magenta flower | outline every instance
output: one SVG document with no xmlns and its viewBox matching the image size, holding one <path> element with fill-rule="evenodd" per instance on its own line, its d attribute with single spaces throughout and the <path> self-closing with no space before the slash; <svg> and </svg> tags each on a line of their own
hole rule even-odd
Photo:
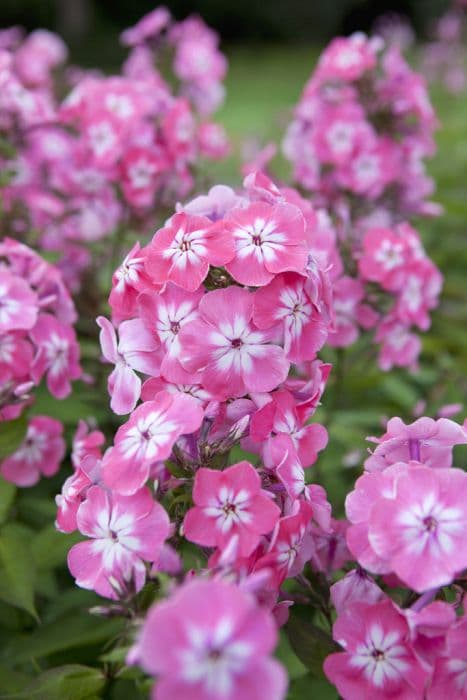
<svg viewBox="0 0 467 700">
<path fill-rule="evenodd" d="M 180 333 L 181 355 L 180 361 L 188 372 L 202 370 L 202 382 L 207 389 L 219 398 L 240 397 L 249 392 L 261 392 L 270 391 L 277 387 L 287 376 L 289 365 L 281 348 L 270 343 L 274 336 L 272 331 L 260 331 L 253 325 L 253 295 L 245 289 L 233 286 L 205 294 L 199 304 L 199 320 L 186 325 Z"/>
<path fill-rule="evenodd" d="M 108 386 L 111 397 L 111 409 L 118 415 L 128 414 L 133 410 L 140 396 L 141 390 L 141 380 L 135 372 L 135 370 L 151 376 L 157 376 L 160 364 L 156 351 L 159 346 L 154 336 L 146 327 L 141 319 L 133 319 L 122 322 L 118 329 L 119 340 L 117 345 L 117 335 L 113 326 L 106 318 L 99 316 L 96 323 L 101 327 L 100 338 L 101 347 L 106 360 L 116 365 L 108 379 Z"/>
<path fill-rule="evenodd" d="M 459 469 L 433 470 L 424 466 L 410 468 L 396 479 L 393 498 L 381 498 L 371 512 L 369 524 L 369 541 L 376 554 L 387 561 L 391 568 L 406 585 L 419 592 L 450 584 L 457 574 L 467 568 L 467 552 L 464 545 L 467 537 L 467 474 Z"/>
<path fill-rule="evenodd" d="M 151 609 L 144 625 L 134 653 L 146 672 L 158 677 L 152 696 L 154 700 L 240 700 L 257 700 L 260 696 L 272 700 L 283 700 L 286 692 L 286 676 L 281 665 L 269 657 L 278 639 L 273 617 L 264 609 L 257 606 L 255 599 L 234 585 L 222 581 L 192 580 L 176 590 L 168 600 L 157 604 Z"/>
<path fill-rule="evenodd" d="M 165 284 L 168 280 L 190 292 L 196 291 L 207 276 L 210 266 L 221 266 L 234 258 L 234 244 L 231 236 L 227 231 L 214 227 L 209 219 L 180 212 L 172 217 L 168 225 L 156 232 L 148 248 L 148 255 L 146 259 L 146 269 L 150 277 L 158 284 Z"/>
<path fill-rule="evenodd" d="M 385 700 L 423 700 L 426 673 L 411 647 L 408 623 L 392 601 L 386 600 L 371 604 L 360 602 L 353 603 L 340 614 L 333 628 L 334 639 L 343 647 L 344 651 L 332 654 L 325 659 L 324 668 L 327 677 L 337 688 L 340 695 L 347 700 L 360 700 L 374 698 Z"/>
<path fill-rule="evenodd" d="M 159 556 L 164 542 L 169 535 L 170 528 L 168 516 L 162 506 L 154 501 L 148 489 L 142 489 L 130 496 L 123 496 L 105 491 L 97 486 L 92 486 L 88 491 L 86 499 L 80 506 L 77 513 L 78 530 L 93 540 L 81 542 L 73 546 L 68 555 L 68 566 L 78 586 L 94 590 L 101 595 L 111 598 L 117 598 L 127 590 L 140 590 L 145 582 L 146 574 L 145 562 L 156 562 Z"/>
<path fill-rule="evenodd" d="M 203 418 L 203 410 L 197 400 L 185 394 L 171 394 L 161 391 L 154 400 L 146 402 L 136 408 L 127 422 L 118 429 L 115 438 L 115 446 L 106 458 L 103 471 L 103 477 L 106 485 L 120 493 L 131 494 L 141 488 L 148 479 L 151 465 L 158 461 L 168 458 L 177 439 L 182 435 L 194 433 L 200 426 Z"/>
<path fill-rule="evenodd" d="M 25 438 L 19 448 L 1 462 L 0 472 L 5 479 L 23 487 L 31 486 L 37 483 L 42 475 L 48 477 L 54 475 L 58 470 L 65 453 L 65 442 L 63 438 L 63 425 L 57 420 L 44 416 L 35 416 L 30 420 Z"/>
<path fill-rule="evenodd" d="M 224 548 L 233 536 L 237 536 L 239 552 L 243 556 L 248 556 L 256 547 L 262 535 L 270 533 L 273 529 L 280 516 L 280 510 L 261 487 L 261 480 L 256 470 L 248 462 L 243 461 L 226 469 L 222 472 L 205 468 L 199 469 L 196 474 L 193 490 L 194 507 L 189 510 L 184 521 L 184 532 L 187 539 L 203 546 Z"/>
</svg>

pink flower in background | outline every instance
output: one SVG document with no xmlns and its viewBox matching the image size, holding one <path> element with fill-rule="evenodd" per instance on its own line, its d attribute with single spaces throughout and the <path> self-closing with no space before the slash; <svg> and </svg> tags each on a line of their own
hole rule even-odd
<svg viewBox="0 0 467 700">
<path fill-rule="evenodd" d="M 61 422 L 52 418 L 44 416 L 35 416 L 29 422 L 25 438 L 17 450 L 0 462 L 0 472 L 5 479 L 22 487 L 32 486 L 38 482 L 41 476 L 52 477 L 58 470 L 65 454 L 65 442 L 63 438 L 63 426 Z"/>
<path fill-rule="evenodd" d="M 119 325 L 118 332 L 119 339 L 117 344 L 117 334 L 111 323 L 105 318 L 101 316 L 97 318 L 97 324 L 101 327 L 100 342 L 103 353 L 106 360 L 116 365 L 108 379 L 109 393 L 112 397 L 110 406 L 116 415 L 122 415 L 132 412 L 140 396 L 141 390 L 141 380 L 134 370 L 152 376 L 158 375 L 160 363 L 157 351 L 159 346 L 154 335 L 147 329 L 142 320 L 134 319 L 124 321 Z"/>
<path fill-rule="evenodd" d="M 270 613 L 256 605 L 254 598 L 234 585 L 222 581 L 193 579 L 176 590 L 168 600 L 156 604 L 150 611 L 132 655 L 140 662 L 147 673 L 158 677 L 153 693 L 154 700 L 178 700 L 183 697 L 199 700 L 255 700 L 261 696 L 272 700 L 284 700 L 286 692 L 286 676 L 281 664 L 269 657 L 277 641 L 276 626 Z"/>
<path fill-rule="evenodd" d="M 184 521 L 184 533 L 189 540 L 205 546 L 215 546 L 223 548 L 233 536 L 237 536 L 239 551 L 242 556 L 248 556 L 255 548 L 259 542 L 261 535 L 271 533 L 280 515 L 280 510 L 261 487 L 260 477 L 252 465 L 244 461 L 232 466 L 221 472 L 210 469 L 202 468 L 197 471 L 193 489 L 193 499 L 196 506 L 189 510 Z"/>
<path fill-rule="evenodd" d="M 213 228 L 210 220 L 204 217 L 190 216 L 182 212 L 172 217 L 168 226 L 157 231 L 148 248 L 148 254 L 146 260 L 146 269 L 149 275 L 158 285 L 170 281 L 190 292 L 196 291 L 207 276 L 210 265 L 221 266 L 233 258 L 234 254 L 233 240 L 227 231 Z"/>
<path fill-rule="evenodd" d="M 38 349 L 32 368 L 33 380 L 38 381 L 46 374 L 47 378 L 47 386 L 50 392 L 57 398 L 65 398 L 71 391 L 71 381 L 79 378 L 82 372 L 79 362 L 79 348 L 75 333 L 72 328 L 61 323 L 49 314 L 41 314 L 31 333 L 31 337 Z"/>
<path fill-rule="evenodd" d="M 343 647 L 344 651 L 332 654 L 324 661 L 324 671 L 329 680 L 336 686 L 340 695 L 347 700 L 359 700 L 373 698 L 407 700 L 423 700 L 427 675 L 411 647 L 410 641 L 409 628 L 404 617 L 392 601 L 387 600 L 375 603 L 354 602 L 340 614 L 333 628 L 333 638 Z"/>
<path fill-rule="evenodd" d="M 232 210 L 224 224 L 232 235 L 235 245 L 235 258 L 224 266 L 238 283 L 253 286 L 262 286 L 273 280 L 277 273 L 288 271 L 304 273 L 307 259 L 307 252 L 304 220 L 300 210 L 295 206 L 283 203 L 272 206 L 262 202 L 257 202 L 244 209 Z"/>
<path fill-rule="evenodd" d="M 270 343 L 274 334 L 270 331 L 258 330 L 252 322 L 253 310 L 253 295 L 245 289 L 230 287 L 205 294 L 199 304 L 199 320 L 186 325 L 180 336 L 182 366 L 189 372 L 202 371 L 202 381 L 206 388 L 219 398 L 238 397 L 250 392 L 271 391 L 287 377 L 289 365 L 281 348 Z"/>
<path fill-rule="evenodd" d="M 145 582 L 146 574 L 145 561 L 152 562 L 157 561 L 164 542 L 170 534 L 169 519 L 164 509 L 152 497 L 148 489 L 142 489 L 130 496 L 123 496 L 105 491 L 97 486 L 92 486 L 88 492 L 85 500 L 78 509 L 77 518 L 78 528 L 82 534 L 93 539 L 73 545 L 68 555 L 68 564 L 78 586 L 94 590 L 101 595 L 111 598 L 119 598 L 119 590 L 123 594 L 127 589 L 134 592 L 140 590 Z"/>
<path fill-rule="evenodd" d="M 395 483 L 393 498 L 381 498 L 371 513 L 369 523 L 369 541 L 375 552 L 389 563 L 391 569 L 407 586 L 419 592 L 450 584 L 456 575 L 467 567 L 467 554 L 464 544 L 467 534 L 467 474 L 459 469 L 435 470 L 421 466 L 412 468 L 398 477 Z"/>
<path fill-rule="evenodd" d="M 27 282 L 5 269 L 0 269 L 0 333 L 13 330 L 30 329 L 35 325 L 37 318 L 39 309 L 37 296 L 27 283 Z"/>
<path fill-rule="evenodd" d="M 119 428 L 115 436 L 115 446 L 105 461 L 103 476 L 105 484 L 119 493 L 132 494 L 143 486 L 148 479 L 151 465 L 157 462 L 168 458 L 177 439 L 182 435 L 193 433 L 200 427 L 203 417 L 203 410 L 197 400 L 184 394 L 171 394 L 161 391 L 154 400 L 146 402 L 135 409 L 127 422 Z"/>
</svg>

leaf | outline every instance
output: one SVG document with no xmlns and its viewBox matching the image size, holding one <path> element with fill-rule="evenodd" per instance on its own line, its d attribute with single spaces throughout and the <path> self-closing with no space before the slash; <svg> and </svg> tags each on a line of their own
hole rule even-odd
<svg viewBox="0 0 467 700">
<path fill-rule="evenodd" d="M 50 525 L 41 530 L 33 539 L 31 543 L 31 552 L 38 569 L 42 570 L 56 567 L 62 565 L 66 562 L 67 554 L 70 548 L 76 543 L 84 538 L 78 533 L 73 533 L 66 535 L 57 531 L 54 526 Z"/>
<path fill-rule="evenodd" d="M 23 441 L 25 437 L 27 429 L 27 418 L 24 412 L 20 417 L 14 420 L 0 422 L 0 461 L 4 459 L 16 451 Z"/>
<path fill-rule="evenodd" d="M 314 698 L 317 700 L 338 700 L 338 694 L 335 688 L 325 680 L 316 679 L 312 674 L 306 674 L 305 676 L 292 680 L 286 700 L 302 700 Z"/>
<path fill-rule="evenodd" d="M 26 700 L 92 700 L 104 688 L 106 681 L 101 671 L 95 668 L 73 664 L 52 669 L 41 674 L 21 693 L 17 697 Z"/>
<path fill-rule="evenodd" d="M 14 500 L 16 493 L 17 489 L 15 485 L 7 481 L 0 477 L 0 525 L 6 520 L 9 510 Z"/>
<path fill-rule="evenodd" d="M 61 652 L 69 649 L 102 643 L 112 638 L 120 632 L 124 623 L 120 620 L 99 620 L 84 611 L 79 611 L 59 618 L 48 624 L 43 624 L 35 629 L 32 633 L 14 636 L 1 652 L 1 657 L 19 664 L 26 662 L 32 658 L 38 659 L 57 652 Z"/>
<path fill-rule="evenodd" d="M 304 620 L 293 612 L 286 627 L 286 631 L 292 648 L 299 659 L 311 672 L 315 678 L 324 678 L 322 667 L 325 659 L 329 654 L 336 650 L 336 646 L 330 636 L 323 630 L 307 620 Z"/>
<path fill-rule="evenodd" d="M 25 688 L 31 681 L 31 677 L 25 674 L 10 669 L 4 666 L 0 666 L 0 700 L 9 697 L 10 694 L 17 693 Z"/>
<path fill-rule="evenodd" d="M 27 540 L 13 524 L 7 524 L 0 531 L 0 598 L 5 601 L 26 611 L 38 620 L 34 604 L 34 588 L 35 570 Z"/>
</svg>

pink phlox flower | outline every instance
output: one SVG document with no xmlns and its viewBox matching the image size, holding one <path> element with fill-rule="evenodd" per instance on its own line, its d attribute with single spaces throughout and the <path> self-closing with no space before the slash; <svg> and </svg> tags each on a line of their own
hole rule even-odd
<svg viewBox="0 0 467 700">
<path fill-rule="evenodd" d="M 119 325 L 118 332 L 119 340 L 113 325 L 105 318 L 99 315 L 97 322 L 101 329 L 100 334 L 100 342 L 104 357 L 107 361 L 115 364 L 115 368 L 108 378 L 108 385 L 112 411 L 118 415 L 129 414 L 134 408 L 141 394 L 141 380 L 135 370 L 150 376 L 158 375 L 160 366 L 158 353 L 159 345 L 154 335 L 146 327 L 142 319 L 133 319 L 124 321 Z"/>
<path fill-rule="evenodd" d="M 240 397 L 249 392 L 267 392 L 277 387 L 287 376 L 289 365 L 281 348 L 270 342 L 274 337 L 274 332 L 257 329 L 252 320 L 253 314 L 253 295 L 247 290 L 232 286 L 225 289 L 212 291 L 204 295 L 199 304 L 199 319 L 185 326 L 180 333 L 181 356 L 180 360 L 184 368 L 189 372 L 201 371 L 202 383 L 214 395 L 221 399 L 229 397 Z"/>
<path fill-rule="evenodd" d="M 286 692 L 286 676 L 281 664 L 269 657 L 277 641 L 276 626 L 270 613 L 258 606 L 253 596 L 230 583 L 216 580 L 200 580 L 195 578 L 176 590 L 168 600 L 156 604 L 150 611 L 131 657 L 141 664 L 147 673 L 158 677 L 152 696 L 155 700 L 177 700 L 183 696 L 202 700 L 254 700 L 264 694 L 270 700 L 284 700 Z"/>
<path fill-rule="evenodd" d="M 188 539 L 204 546 L 223 548 L 234 534 L 239 536 L 239 554 L 245 556 L 250 555 L 259 542 L 261 535 L 269 534 L 273 529 L 280 515 L 280 510 L 261 487 L 261 480 L 256 470 L 249 463 L 244 461 L 228 468 L 222 472 L 205 468 L 199 469 L 196 474 L 193 492 L 194 507 L 188 511 L 184 521 L 184 533 Z"/>
<path fill-rule="evenodd" d="M 163 284 L 169 281 L 190 292 L 196 291 L 207 276 L 210 265 L 221 266 L 233 258 L 234 254 L 234 248 L 233 241 L 228 231 L 214 227 L 209 219 L 180 212 L 172 217 L 168 225 L 157 232 L 148 247 L 148 254 L 146 260 L 146 271 L 156 284 Z"/>
<path fill-rule="evenodd" d="M 29 422 L 25 438 L 22 443 L 16 451 L 1 461 L 0 472 L 5 479 L 22 487 L 32 486 L 38 482 L 41 476 L 51 477 L 57 472 L 64 457 L 66 448 L 63 436 L 63 426 L 61 422 L 46 416 L 34 416 Z"/>
<path fill-rule="evenodd" d="M 149 490 L 142 489 L 129 496 L 110 493 L 97 486 L 92 486 L 87 493 L 86 500 L 80 505 L 77 515 L 78 530 L 91 539 L 74 545 L 68 553 L 68 566 L 78 586 L 94 590 L 101 595 L 110 598 L 118 598 L 123 595 L 129 586 L 133 586 L 133 591 L 139 591 L 144 584 L 146 576 L 145 561 L 151 562 L 157 560 L 164 542 L 169 535 L 170 529 L 168 516 L 162 506 L 153 500 Z"/>
<path fill-rule="evenodd" d="M 324 671 L 329 680 L 336 686 L 340 695 L 348 700 L 362 700 L 362 698 L 398 698 L 398 700 L 423 700 L 427 675 L 412 649 L 408 626 L 403 615 L 391 600 L 384 600 L 374 603 L 354 602 L 341 612 L 333 628 L 333 637 L 342 647 L 343 651 L 329 655 L 324 663 Z"/>
<path fill-rule="evenodd" d="M 203 417 L 203 411 L 198 401 L 191 397 L 183 394 L 171 394 L 167 392 L 161 392 L 151 401 L 147 401 L 136 408 L 127 422 L 118 429 L 114 441 L 115 446 L 111 450 L 103 468 L 103 478 L 106 485 L 120 493 L 128 495 L 133 493 L 143 486 L 149 477 L 151 465 L 169 457 L 174 444 L 180 436 L 193 433 L 200 427 Z"/>
</svg>

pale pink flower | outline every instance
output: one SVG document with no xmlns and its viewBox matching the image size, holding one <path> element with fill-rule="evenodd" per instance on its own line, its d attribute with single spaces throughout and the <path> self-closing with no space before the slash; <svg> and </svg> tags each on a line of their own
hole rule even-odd
<svg viewBox="0 0 467 700">
<path fill-rule="evenodd" d="M 280 272 L 291 271 L 304 273 L 307 260 L 307 250 L 304 218 L 300 210 L 293 205 L 282 203 L 271 205 L 261 202 L 255 202 L 246 208 L 233 210 L 228 215 L 224 223 L 233 238 L 235 246 L 235 258 L 224 266 L 237 282 L 251 286 L 262 286 L 273 280 L 274 276 Z"/>
<path fill-rule="evenodd" d="M 343 647 L 344 651 L 332 654 L 324 661 L 324 670 L 327 677 L 337 688 L 340 695 L 347 700 L 362 700 L 368 698 L 407 700 L 424 700 L 424 687 L 427 677 L 411 646 L 408 625 L 403 615 L 389 599 L 374 603 L 356 602 L 345 608 L 333 626 L 333 637 Z"/>
<path fill-rule="evenodd" d="M 65 442 L 63 438 L 63 425 L 57 420 L 44 416 L 35 416 L 29 422 L 26 435 L 22 443 L 16 451 L 1 461 L 0 471 L 3 477 L 21 487 L 31 486 L 37 483 L 41 476 L 51 477 L 58 471 L 66 449 Z"/>
<path fill-rule="evenodd" d="M 108 492 L 97 486 L 92 486 L 87 493 L 86 500 L 80 505 L 77 515 L 78 528 L 81 533 L 93 539 L 73 545 L 68 555 L 68 566 L 78 586 L 94 590 L 101 595 L 111 598 L 118 598 L 127 591 L 132 592 L 140 590 L 144 584 L 146 576 L 145 561 L 153 562 L 158 559 L 163 544 L 169 535 L 170 529 L 168 516 L 160 504 L 154 501 L 148 489 L 142 489 L 130 496 L 124 496 Z"/>
<path fill-rule="evenodd" d="M 177 439 L 182 435 L 194 433 L 200 426 L 203 418 L 203 410 L 197 400 L 184 394 L 171 394 L 162 391 L 154 400 L 146 402 L 135 409 L 127 422 L 118 429 L 115 438 L 115 446 L 105 461 L 103 476 L 106 485 L 120 493 L 131 494 L 143 486 L 149 477 L 151 464 L 168 458 Z"/>
<path fill-rule="evenodd" d="M 314 302 L 316 291 L 312 280 L 295 273 L 286 273 L 277 276 L 273 281 L 256 292 L 254 298 L 254 312 L 253 319 L 258 328 L 265 329 L 279 325 L 284 336 L 284 349 L 290 361 L 297 363 L 315 359 L 317 351 L 324 345 L 328 336 L 328 325 L 319 312 Z"/>
<path fill-rule="evenodd" d="M 35 381 L 39 381 L 46 373 L 47 377 L 47 386 L 50 392 L 57 398 L 65 398 L 71 391 L 71 381 L 80 378 L 82 372 L 79 362 L 79 347 L 74 330 L 69 326 L 65 325 L 49 314 L 41 314 L 30 334 L 32 339 L 37 347 L 37 352 L 31 370 L 32 376 Z"/>
<path fill-rule="evenodd" d="M 105 436 L 100 430 L 92 430 L 90 425 L 83 420 L 79 420 L 77 428 L 73 439 L 71 457 L 71 461 L 74 468 L 78 468 L 85 457 L 90 455 L 96 459 L 101 458 L 101 448 L 105 441 Z"/>
<path fill-rule="evenodd" d="M 240 556 L 248 556 L 256 548 L 262 535 L 271 533 L 280 515 L 280 510 L 261 487 L 260 477 L 252 465 L 245 461 L 232 466 L 221 472 L 212 469 L 202 468 L 197 471 L 193 489 L 194 507 L 190 509 L 185 517 L 183 528 L 186 538 L 200 545 L 223 548 L 233 536 L 237 535 Z"/>
<path fill-rule="evenodd" d="M 467 553 L 464 544 L 467 534 L 467 474 L 459 469 L 434 470 L 421 465 L 408 470 L 397 478 L 393 498 L 382 498 L 373 509 L 370 516 L 368 536 L 371 546 L 377 554 L 388 562 L 392 570 L 407 586 L 419 592 L 450 584 L 458 572 L 462 572 L 467 566 Z"/>
<path fill-rule="evenodd" d="M 439 656 L 435 661 L 432 679 L 427 692 L 427 700 L 444 700 L 448 698 L 454 698 L 460 700 L 467 698 L 467 648 L 466 644 L 467 632 L 467 617 L 458 620 L 448 631 L 445 639 L 446 649 L 444 654 Z"/>
<path fill-rule="evenodd" d="M 386 431 L 381 438 L 369 438 L 378 445 L 372 455 L 366 459 L 364 467 L 368 471 L 380 471 L 397 462 L 415 460 L 434 468 L 446 468 L 452 466 L 452 454 L 454 445 L 467 444 L 467 433 L 464 427 L 446 418 L 435 420 L 428 417 L 421 417 L 411 424 L 406 425 L 399 416 L 389 419 L 386 427 Z"/>
<path fill-rule="evenodd" d="M 156 232 L 147 250 L 146 269 L 150 277 L 158 284 L 163 284 L 170 281 L 188 291 L 193 292 L 197 290 L 208 274 L 209 266 L 221 266 L 232 259 L 234 255 L 234 247 L 232 238 L 228 231 L 214 228 L 209 219 L 180 212 L 172 217 L 168 225 Z"/>
<path fill-rule="evenodd" d="M 13 330 L 30 329 L 35 325 L 37 318 L 39 309 L 37 296 L 25 280 L 4 268 L 0 270 L 0 333 Z"/>
<path fill-rule="evenodd" d="M 247 290 L 232 286 L 225 289 L 213 291 L 204 295 L 199 304 L 199 320 L 186 325 L 180 334 L 181 354 L 180 361 L 188 372 L 202 371 L 202 384 L 211 392 L 220 398 L 240 397 L 249 392 L 263 392 L 272 390 L 285 380 L 289 366 L 282 348 L 270 343 L 274 336 L 273 331 L 258 330 L 252 322 L 253 310 L 253 295 Z"/>
<path fill-rule="evenodd" d="M 116 365 L 108 379 L 108 386 L 111 397 L 111 410 L 118 415 L 129 414 L 134 408 L 141 394 L 141 380 L 134 370 L 155 377 L 159 372 L 160 363 L 157 351 L 159 347 L 155 337 L 146 327 L 141 319 L 133 319 L 124 321 L 119 325 L 118 332 L 119 340 L 113 326 L 106 318 L 99 316 L 96 321 L 100 328 L 100 342 L 103 354 L 107 361 Z"/>
<path fill-rule="evenodd" d="M 254 700 L 263 696 L 271 700 L 284 700 L 286 691 L 286 676 L 281 665 L 270 657 L 277 640 L 276 626 L 271 615 L 263 608 L 258 607 L 253 597 L 236 586 L 222 581 L 198 580 L 194 579 L 176 590 L 168 600 L 156 604 L 149 612 L 133 654 L 147 672 L 158 677 L 152 696 L 154 700 L 178 700 L 183 697 L 198 700 Z"/>
</svg>

